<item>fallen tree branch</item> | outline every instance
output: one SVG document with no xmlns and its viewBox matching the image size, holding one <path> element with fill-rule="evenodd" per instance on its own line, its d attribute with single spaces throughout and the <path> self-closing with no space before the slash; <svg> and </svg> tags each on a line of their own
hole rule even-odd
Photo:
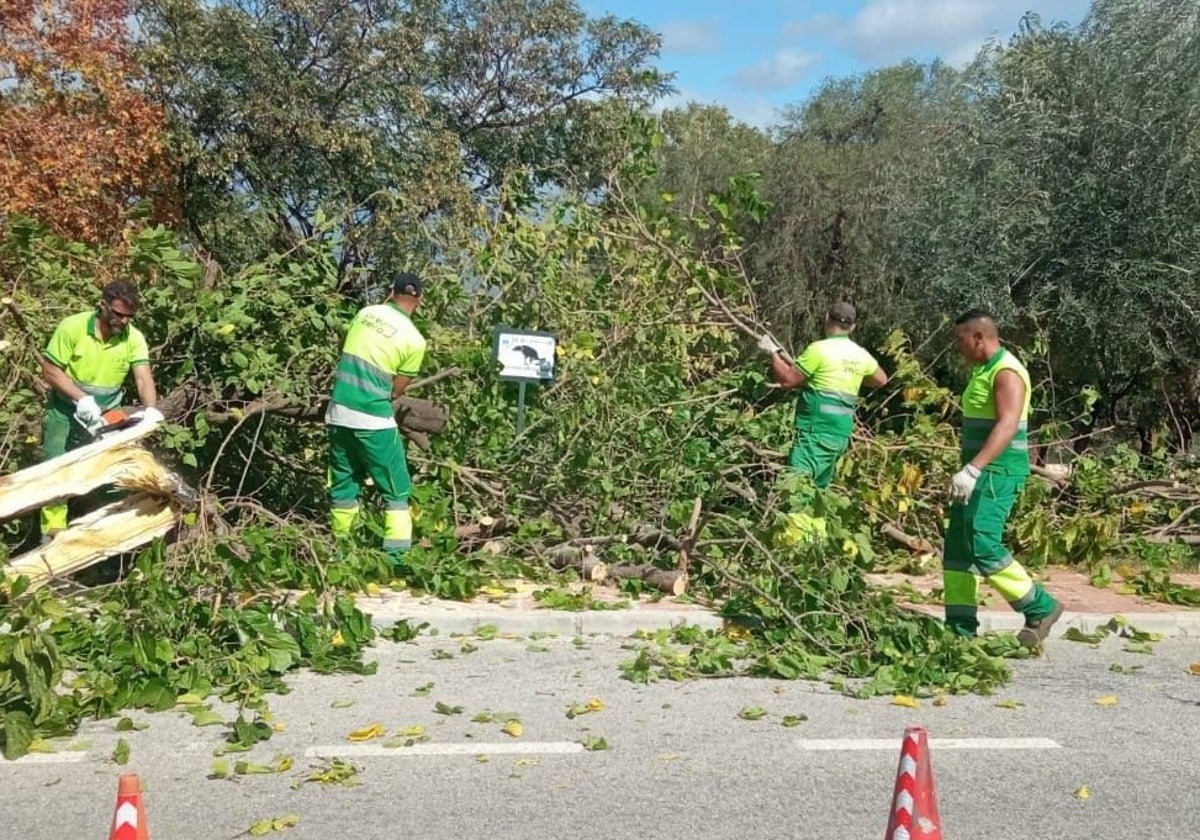
<svg viewBox="0 0 1200 840">
<path fill-rule="evenodd" d="M 608 575 L 617 580 L 636 579 L 643 581 L 664 593 L 677 596 L 682 595 L 686 591 L 688 580 L 687 574 L 679 570 L 665 570 L 649 565 L 616 565 L 608 568 Z"/>
<path fill-rule="evenodd" d="M 607 564 L 596 558 L 588 548 L 580 548 L 563 544 L 555 547 L 549 551 L 547 558 L 550 565 L 557 570 L 562 571 L 570 569 L 578 572 L 583 580 L 595 582 L 603 581 L 607 577 L 608 571 Z"/>
<path fill-rule="evenodd" d="M 890 523 L 886 523 L 879 528 L 883 535 L 907 548 L 915 554 L 923 555 L 935 553 L 934 547 L 928 541 L 918 537 L 912 537 Z"/>
</svg>

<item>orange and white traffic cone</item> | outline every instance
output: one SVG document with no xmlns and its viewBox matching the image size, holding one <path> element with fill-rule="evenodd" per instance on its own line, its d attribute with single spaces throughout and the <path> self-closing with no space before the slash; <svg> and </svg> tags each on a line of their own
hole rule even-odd
<svg viewBox="0 0 1200 840">
<path fill-rule="evenodd" d="M 150 840 L 142 798 L 139 777 L 135 774 L 125 774 L 119 777 L 117 800 L 109 840 Z"/>
<path fill-rule="evenodd" d="M 944 840 L 929 752 L 927 732 L 924 728 L 914 726 L 906 729 L 902 744 L 890 815 L 885 840 Z"/>
</svg>

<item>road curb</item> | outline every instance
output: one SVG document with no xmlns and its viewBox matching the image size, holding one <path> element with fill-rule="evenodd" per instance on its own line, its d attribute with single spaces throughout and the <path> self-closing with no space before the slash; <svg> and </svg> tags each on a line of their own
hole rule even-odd
<svg viewBox="0 0 1200 840">
<path fill-rule="evenodd" d="M 672 605 L 633 605 L 627 609 L 572 611 L 545 609 L 518 603 L 466 603 L 413 597 L 403 593 L 357 598 L 358 607 L 368 614 L 376 629 L 386 629 L 399 620 L 406 620 L 413 626 L 425 623 L 443 633 L 473 634 L 482 626 L 494 626 L 498 633 L 520 635 L 547 633 L 568 636 L 602 635 L 631 636 L 642 630 L 651 631 L 695 624 L 705 629 L 719 629 L 724 621 L 712 611 L 702 607 L 684 604 Z"/>
<path fill-rule="evenodd" d="M 571 611 L 543 609 L 524 601 L 492 603 L 460 602 L 417 597 L 401 592 L 358 597 L 357 604 L 370 618 L 376 629 L 385 630 L 399 620 L 406 620 L 414 626 L 425 623 L 443 633 L 474 634 L 481 626 L 493 626 L 501 634 L 524 635 L 543 633 L 571 636 L 601 635 L 631 636 L 639 632 L 693 625 L 706 629 L 720 629 L 724 620 L 711 609 L 689 604 L 634 604 L 627 609 Z M 1067 612 L 1055 625 L 1050 638 L 1059 638 L 1072 627 L 1089 634 L 1121 615 L 1128 625 L 1142 631 L 1180 637 L 1200 637 L 1200 612 Z M 981 632 L 1015 632 L 1021 628 L 1024 619 L 1015 611 L 982 611 L 978 614 Z M 913 609 L 941 619 L 941 610 L 917 607 Z"/>
<path fill-rule="evenodd" d="M 1050 637 L 1058 638 L 1074 627 L 1085 633 L 1092 633 L 1118 616 L 1123 617 L 1127 624 L 1138 630 L 1167 636 L 1190 637 L 1200 636 L 1200 613 L 1174 611 L 1170 612 L 1130 612 L 1088 613 L 1067 611 L 1054 626 Z M 1023 626 L 1023 619 L 1017 612 L 979 612 L 980 632 L 990 632 L 1017 631 Z"/>
</svg>

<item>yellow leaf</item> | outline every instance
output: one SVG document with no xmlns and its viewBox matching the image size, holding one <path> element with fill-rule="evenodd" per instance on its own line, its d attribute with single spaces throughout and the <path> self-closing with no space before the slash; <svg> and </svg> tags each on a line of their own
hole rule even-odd
<svg viewBox="0 0 1200 840">
<path fill-rule="evenodd" d="M 1005 700 L 995 703 L 996 707 L 1008 709 L 1015 709 L 1020 707 L 1024 704 L 1019 701 L 1008 699 L 1010 700 Z"/>
<path fill-rule="evenodd" d="M 519 738 L 523 733 L 523 726 L 519 721 L 513 720 L 503 726 L 502 731 L 510 736 Z"/>
<path fill-rule="evenodd" d="M 365 589 L 368 596 L 374 597 L 379 596 L 382 590 L 378 584 L 374 582 L 368 582 Z"/>
<path fill-rule="evenodd" d="M 397 732 L 397 737 L 413 738 L 421 736 L 425 734 L 425 728 L 421 725 L 417 724 L 406 727 Z"/>
<path fill-rule="evenodd" d="M 894 695 L 891 703 L 892 705 L 901 706 L 909 708 L 915 708 L 919 707 L 919 701 L 911 697 L 903 695 Z"/>
<path fill-rule="evenodd" d="M 1119 702 L 1117 697 L 1113 695 L 1110 695 L 1098 698 L 1094 701 L 1096 705 L 1107 707 L 1116 706 Z"/>
<path fill-rule="evenodd" d="M 604 702 L 598 698 L 593 698 L 588 701 L 587 706 L 589 710 L 594 712 L 601 711 L 605 708 Z"/>
<path fill-rule="evenodd" d="M 368 726 L 353 731 L 347 736 L 349 741 L 358 742 L 365 741 L 380 737 L 386 734 L 386 730 L 382 723 L 376 722 Z"/>
<path fill-rule="evenodd" d="M 333 646 L 343 646 L 345 642 L 344 638 L 340 630 L 335 632 L 335 633 L 331 641 Z"/>
<path fill-rule="evenodd" d="M 1089 799 L 1091 794 L 1087 785 L 1082 785 L 1075 791 L 1074 796 L 1081 801 L 1085 801 Z"/>
<path fill-rule="evenodd" d="M 522 758 L 515 761 L 514 765 L 519 767 L 535 765 L 539 763 L 541 759 L 531 758 Z"/>
<path fill-rule="evenodd" d="M 1188 666 L 1188 672 L 1194 676 L 1200 676 L 1200 662 L 1196 662 L 1198 663 L 1193 663 Z"/>
<path fill-rule="evenodd" d="M 938 694 L 933 701 L 933 705 L 937 707 L 942 707 L 948 705 L 948 700 L 947 695 L 943 694 Z"/>
</svg>

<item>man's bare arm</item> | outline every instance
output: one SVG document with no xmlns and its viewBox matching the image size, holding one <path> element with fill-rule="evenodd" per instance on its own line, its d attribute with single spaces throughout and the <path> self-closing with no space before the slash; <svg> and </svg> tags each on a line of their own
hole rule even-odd
<svg viewBox="0 0 1200 840">
<path fill-rule="evenodd" d="M 76 402 L 84 397 L 86 393 L 68 376 L 66 372 L 44 356 L 41 361 L 43 378 L 48 385 L 72 402 Z"/>
<path fill-rule="evenodd" d="M 157 401 L 157 393 L 151 366 L 147 364 L 133 366 L 132 370 L 141 405 L 148 407 L 156 407 Z"/>
<path fill-rule="evenodd" d="M 864 383 L 869 387 L 874 388 L 880 388 L 886 385 L 889 380 L 886 373 L 881 366 L 877 366 L 874 372 L 869 376 L 864 379 Z"/>
<path fill-rule="evenodd" d="M 783 390 L 791 390 L 803 386 L 807 380 L 806 376 L 795 364 L 785 352 L 777 352 L 771 356 L 771 371 Z"/>
</svg>

